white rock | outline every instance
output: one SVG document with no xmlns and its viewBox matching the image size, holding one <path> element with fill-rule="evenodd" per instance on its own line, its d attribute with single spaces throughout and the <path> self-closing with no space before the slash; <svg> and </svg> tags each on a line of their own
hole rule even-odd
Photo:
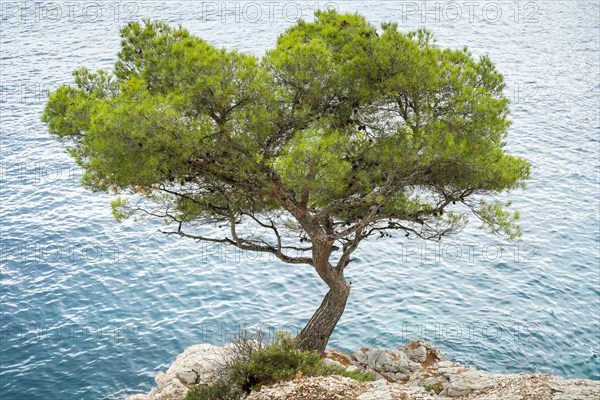
<svg viewBox="0 0 600 400">
<path fill-rule="evenodd" d="M 476 391 L 478 391 L 493 387 L 496 384 L 493 379 L 492 375 L 485 372 L 472 369 L 466 369 L 461 373 L 450 376 L 450 383 L 445 390 L 448 396 L 453 397 L 457 397 L 466 395 Z"/>
<path fill-rule="evenodd" d="M 216 346 L 205 344 L 200 344 L 189 347 L 182 353 L 176 357 L 176 359 L 166 372 L 159 372 L 155 377 L 156 387 L 151 390 L 145 397 L 139 397 L 139 400 L 181 400 L 186 396 L 188 390 L 185 385 L 196 383 L 208 384 L 213 382 L 221 376 L 223 367 L 233 356 L 233 346 Z M 127 400 L 138 400 L 130 398 Z"/>
<path fill-rule="evenodd" d="M 172 379 L 170 376 L 162 372 L 159 372 L 155 377 L 155 384 L 156 382 L 158 388 L 162 388 L 168 386 Z"/>
<path fill-rule="evenodd" d="M 331 360 L 331 359 L 326 358 L 324 359 L 323 360 L 324 364 L 329 365 L 327 366 L 332 365 L 341 367 L 345 367 L 343 364 L 335 360 Z"/>
<path fill-rule="evenodd" d="M 406 349 L 405 352 L 406 356 L 411 360 L 416 362 L 423 363 L 427 358 L 427 350 L 424 346 L 420 346 L 415 349 Z"/>
<path fill-rule="evenodd" d="M 417 371 L 421 368 L 421 364 L 417 362 L 414 362 L 409 360 L 408 362 L 409 366 L 408 366 L 410 371 L 412 372 Z"/>
<path fill-rule="evenodd" d="M 197 373 L 190 369 L 182 369 L 176 373 L 177 378 L 184 384 L 186 385 L 195 384 L 198 378 L 198 377 Z"/>
<path fill-rule="evenodd" d="M 373 388 L 369 391 L 364 393 L 357 398 L 357 400 L 391 400 L 391 395 L 388 388 L 387 381 L 383 380 L 379 380 L 373 383 Z"/>
<path fill-rule="evenodd" d="M 137 394 L 128 397 L 127 400 L 148 400 L 148 396 L 144 394 Z"/>
<path fill-rule="evenodd" d="M 448 361 L 446 356 L 433 346 L 421 341 L 409 345 L 414 351 L 423 346 L 427 352 L 427 358 L 431 359 L 433 353 L 437 361 L 423 369 L 419 363 L 409 360 L 404 350 L 364 349 L 356 353 L 356 363 L 349 354 L 346 359 L 355 364 L 345 367 L 349 370 L 368 368 L 375 369 L 374 375 L 382 380 L 374 382 L 359 382 L 340 377 L 308 377 L 263 388 L 260 392 L 253 393 L 248 399 L 263 400 L 295 400 L 295 396 L 306 394 L 306 389 L 316 396 L 303 397 L 324 399 L 353 398 L 363 400 L 401 399 L 412 400 L 448 400 L 462 396 L 470 400 L 521 400 L 525 398 L 539 400 L 577 400 L 600 399 L 600 381 L 582 380 L 568 380 L 548 375 L 504 374 L 494 374 L 465 367 L 459 364 Z M 210 383 L 224 372 L 222 367 L 232 357 L 232 346 L 214 346 L 202 344 L 190 347 L 180 354 L 166 372 L 159 372 L 155 378 L 157 386 L 146 395 L 137 394 L 126 400 L 183 400 L 188 390 L 185 385 L 192 382 Z M 445 387 L 440 395 L 430 394 L 424 388 L 422 384 Z M 388 383 L 384 378 L 400 379 L 408 383 Z M 422 358 L 422 350 L 411 356 Z"/>
<path fill-rule="evenodd" d="M 440 368 L 444 368 L 451 367 L 455 365 L 453 362 L 449 361 L 440 361 L 437 363 L 437 367 Z"/>
<path fill-rule="evenodd" d="M 451 367 L 437 368 L 437 373 L 442 376 L 449 378 L 454 375 L 455 375 L 460 372 L 463 368 L 459 366 L 453 366 Z"/>
<path fill-rule="evenodd" d="M 360 351 L 355 354 L 356 359 L 365 365 L 367 369 L 375 370 L 381 374 L 399 374 L 404 375 L 410 373 L 409 361 L 404 353 L 399 351 L 376 349 L 368 349 L 365 351 Z"/>
<path fill-rule="evenodd" d="M 155 400 L 180 400 L 184 399 L 187 394 L 188 390 L 181 382 L 177 380 L 173 380 L 171 383 L 164 388 L 155 396 Z"/>
</svg>

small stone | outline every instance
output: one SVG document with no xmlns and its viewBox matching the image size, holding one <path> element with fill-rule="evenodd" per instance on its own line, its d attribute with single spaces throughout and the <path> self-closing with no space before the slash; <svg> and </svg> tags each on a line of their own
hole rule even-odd
<svg viewBox="0 0 600 400">
<path fill-rule="evenodd" d="M 409 349 L 405 350 L 405 352 L 408 358 L 413 361 L 421 363 L 425 362 L 427 358 L 427 351 L 425 347 L 421 346 L 415 349 Z"/>
<path fill-rule="evenodd" d="M 397 373 L 389 372 L 385 372 L 383 375 L 385 380 L 388 381 L 399 381 L 408 379 L 408 375 L 403 373 Z"/>
<path fill-rule="evenodd" d="M 428 377 L 424 379 L 423 379 L 421 383 L 421 385 L 426 385 L 431 386 L 435 385 L 439 383 L 439 381 L 437 378 L 433 377 Z"/>
<path fill-rule="evenodd" d="M 400 351 L 377 349 L 368 349 L 365 351 L 360 351 L 355 354 L 356 359 L 364 365 L 366 369 L 377 372 L 384 377 L 394 380 L 405 380 L 409 378 L 411 373 L 417 369 L 414 365 L 412 370 L 409 361 L 404 353 Z"/>
<path fill-rule="evenodd" d="M 160 393 L 156 395 L 155 400 L 182 400 L 186 397 L 188 390 L 182 383 L 175 380 L 173 380 L 169 385 L 164 388 Z"/>
<path fill-rule="evenodd" d="M 158 388 L 161 388 L 165 387 L 170 383 L 171 379 L 168 375 L 162 372 L 159 372 L 155 377 L 155 381 L 157 385 Z"/>
<path fill-rule="evenodd" d="M 198 378 L 198 375 L 192 370 L 190 369 L 186 370 L 184 369 L 177 372 L 177 377 L 183 384 L 188 385 L 195 384 Z"/>
<path fill-rule="evenodd" d="M 447 361 L 449 360 L 447 356 L 438 349 L 436 348 L 434 352 L 434 354 L 437 360 L 443 361 Z"/>
<path fill-rule="evenodd" d="M 446 368 L 454 366 L 454 363 L 450 361 L 440 361 L 437 363 L 437 367 L 440 368 Z"/>
<path fill-rule="evenodd" d="M 415 372 L 421 369 L 421 364 L 417 362 L 409 361 L 408 363 L 408 367 L 411 372 Z"/>
<path fill-rule="evenodd" d="M 495 386 L 494 380 L 493 380 L 491 375 L 484 372 L 471 369 L 466 369 L 464 372 L 454 375 L 450 378 L 451 382 L 446 388 L 447 395 L 451 397 L 457 397 L 464 396 L 473 392 L 483 390 Z"/>
<path fill-rule="evenodd" d="M 462 370 L 460 367 L 456 366 L 452 366 L 450 367 L 438 368 L 437 373 L 440 375 L 448 378 L 457 374 Z"/>
<path fill-rule="evenodd" d="M 374 382 L 373 387 L 370 391 L 364 393 L 357 398 L 357 400 L 391 400 L 392 398 L 387 386 L 388 385 L 386 381 L 381 380 Z"/>
</svg>

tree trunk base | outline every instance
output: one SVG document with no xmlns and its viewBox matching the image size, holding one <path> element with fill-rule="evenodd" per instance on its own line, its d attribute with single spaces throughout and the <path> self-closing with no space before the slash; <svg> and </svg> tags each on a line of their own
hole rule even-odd
<svg viewBox="0 0 600 400">
<path fill-rule="evenodd" d="M 323 300 L 321 304 L 302 331 L 295 339 L 296 346 L 301 350 L 315 351 L 322 354 L 325 351 L 328 341 L 344 311 L 346 303 L 350 293 L 350 286 L 345 280 L 339 285 L 330 289 Z"/>
</svg>

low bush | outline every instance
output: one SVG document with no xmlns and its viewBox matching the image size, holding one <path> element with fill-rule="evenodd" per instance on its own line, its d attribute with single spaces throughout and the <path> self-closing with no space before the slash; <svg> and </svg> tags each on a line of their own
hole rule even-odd
<svg viewBox="0 0 600 400">
<path fill-rule="evenodd" d="M 295 346 L 290 336 L 279 335 L 273 344 L 251 354 L 247 362 L 233 363 L 230 380 L 247 392 L 254 390 L 260 390 L 261 386 L 268 385 L 281 381 L 291 380 L 298 375 L 309 376 L 320 376 L 339 375 L 362 381 L 369 381 L 375 379 L 371 373 L 364 373 L 357 371 L 348 371 L 341 366 L 327 365 L 316 352 L 299 351 Z"/>
<path fill-rule="evenodd" d="M 324 375 L 337 375 L 350 378 L 358 381 L 363 382 L 374 381 L 375 377 L 373 373 L 369 372 L 363 372 L 359 370 L 349 371 L 342 366 L 334 365 L 330 365 L 326 374 Z"/>
<path fill-rule="evenodd" d="M 238 400 L 241 398 L 241 394 L 240 390 L 229 382 L 227 381 L 218 384 L 208 385 L 195 385 L 191 387 L 184 400 Z"/>
<path fill-rule="evenodd" d="M 298 376 L 323 376 L 338 375 L 361 381 L 374 381 L 374 376 L 371 372 L 349 371 L 338 365 L 327 365 L 316 352 L 301 351 L 296 348 L 293 340 L 290 336 L 283 334 L 278 334 L 276 340 L 270 345 L 240 357 L 230 365 L 229 374 L 222 383 L 211 385 L 198 385 L 191 388 L 185 400 L 238 400 L 242 392 L 247 393 L 260 390 L 262 386 L 293 379 Z"/>
<path fill-rule="evenodd" d="M 440 394 L 443 390 L 443 386 L 439 383 L 431 385 L 423 384 L 424 389 L 428 392 L 432 392 L 432 391 L 436 394 Z"/>
</svg>

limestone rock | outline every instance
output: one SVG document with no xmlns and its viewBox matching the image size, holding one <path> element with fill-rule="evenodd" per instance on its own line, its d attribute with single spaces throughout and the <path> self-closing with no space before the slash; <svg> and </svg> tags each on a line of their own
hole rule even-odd
<svg viewBox="0 0 600 400">
<path fill-rule="evenodd" d="M 582 380 L 569 380 L 549 375 L 511 374 L 495 374 L 473 369 L 451 361 L 436 347 L 419 339 L 397 350 L 362 348 L 353 355 L 335 350 L 328 350 L 323 354 L 327 363 L 338 365 L 350 370 L 370 371 L 380 380 L 373 382 L 359 382 L 348 378 L 336 376 L 320 377 L 301 377 L 289 382 L 281 382 L 250 394 L 246 400 L 463 400 L 577 400 L 600 399 L 600 381 Z M 204 344 L 188 347 L 174 362 L 166 372 L 159 372 L 155 378 L 156 386 L 147 394 L 136 394 L 127 400 L 184 400 L 188 390 L 187 386 L 195 383 L 210 384 L 223 375 L 225 366 L 235 353 L 233 346 L 214 346 Z"/>
<path fill-rule="evenodd" d="M 375 349 L 364 348 L 355 353 L 356 360 L 363 365 L 366 370 L 370 370 L 376 372 L 388 380 L 405 380 L 409 378 L 410 374 L 416 370 L 417 366 L 409 363 L 409 360 L 404 352 L 391 350 Z"/>
<path fill-rule="evenodd" d="M 388 388 L 388 383 L 384 380 L 379 380 L 374 383 L 372 388 L 358 397 L 357 400 L 392 400 L 390 392 Z"/>
<path fill-rule="evenodd" d="M 190 369 L 182 369 L 176 373 L 177 378 L 184 384 L 187 385 L 194 384 L 198 381 L 198 376 L 196 372 Z"/>
<path fill-rule="evenodd" d="M 428 392 L 423 386 L 412 386 L 398 382 L 388 382 L 384 380 L 373 382 L 358 382 L 340 377 L 305 377 L 298 380 L 280 383 L 263 389 L 259 392 L 252 393 L 246 400 L 399 400 L 525 400 L 588 400 L 600 398 L 600 381 L 578 380 L 567 380 L 557 377 L 533 375 L 514 375 L 492 374 L 485 373 L 478 375 L 474 372 L 467 372 L 465 379 L 473 379 L 480 376 L 493 382 L 493 386 L 488 386 L 489 382 L 468 394 L 458 397 L 450 397 L 446 393 L 436 394 L 432 391 Z"/>
<path fill-rule="evenodd" d="M 188 390 L 186 386 L 182 384 L 178 379 L 172 380 L 157 393 L 154 398 L 156 400 L 165 400 L 184 399 L 187 394 Z"/>
<path fill-rule="evenodd" d="M 439 369 L 440 368 L 444 368 L 451 367 L 455 365 L 452 361 L 441 361 L 437 363 Z"/>
<path fill-rule="evenodd" d="M 360 395 L 366 391 L 371 387 L 371 383 L 355 381 L 349 378 L 336 376 L 330 376 L 328 377 L 307 377 L 287 382 L 281 382 L 271 386 L 263 388 L 258 392 L 252 392 L 245 400 L 335 400 L 358 399 Z"/>
<path fill-rule="evenodd" d="M 423 339 L 419 339 L 408 344 L 398 350 L 404 351 L 411 360 L 421 363 L 425 363 L 429 360 L 442 361 L 447 361 L 448 358 L 443 352 L 433 345 L 424 341 Z"/>
<path fill-rule="evenodd" d="M 467 369 L 462 372 L 450 376 L 450 384 L 445 389 L 444 393 L 451 397 L 465 396 L 473 392 L 480 391 L 493 387 L 496 383 L 492 378 L 492 375 L 485 372 L 479 371 L 472 369 Z"/>
<path fill-rule="evenodd" d="M 159 387 L 163 387 L 168 385 L 171 380 L 171 379 L 169 376 L 162 372 L 159 372 L 155 377 L 155 382 L 158 388 Z"/>
<path fill-rule="evenodd" d="M 214 382 L 222 376 L 227 361 L 233 357 L 234 349 L 232 345 L 222 346 L 215 346 L 207 344 L 201 344 L 188 347 L 183 353 L 176 357 L 176 359 L 166 372 L 159 372 L 155 377 L 156 387 L 151 390 L 148 394 L 131 396 L 126 400 L 177 400 L 182 399 L 186 396 L 188 389 L 186 385 L 195 384 L 209 384 Z"/>
<path fill-rule="evenodd" d="M 419 346 L 419 347 L 412 349 L 412 348 L 405 351 L 406 355 L 410 360 L 421 363 L 425 362 L 427 358 L 427 349 L 423 346 Z"/>
<path fill-rule="evenodd" d="M 144 394 L 138 394 L 128 397 L 128 400 L 148 400 L 148 396 Z"/>
</svg>

